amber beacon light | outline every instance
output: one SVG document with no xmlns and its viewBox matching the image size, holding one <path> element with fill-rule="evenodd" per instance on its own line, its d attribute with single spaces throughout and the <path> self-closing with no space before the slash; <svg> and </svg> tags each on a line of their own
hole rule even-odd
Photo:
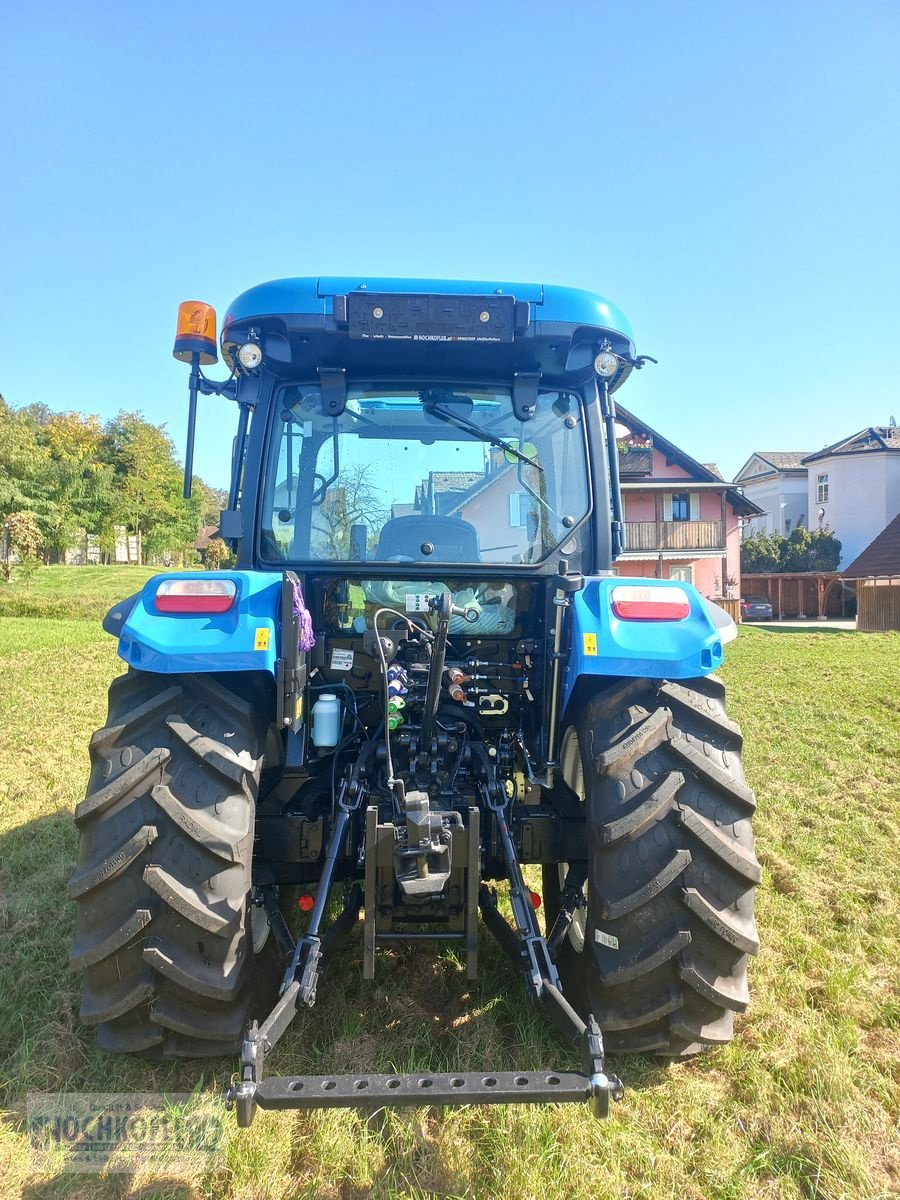
<svg viewBox="0 0 900 1200">
<path fill-rule="evenodd" d="M 191 363 L 193 354 L 199 354 L 200 365 L 207 366 L 217 362 L 216 336 L 216 311 L 211 305 L 196 301 L 185 301 L 179 305 L 176 337 L 172 354 L 177 360 L 187 363 Z"/>
</svg>

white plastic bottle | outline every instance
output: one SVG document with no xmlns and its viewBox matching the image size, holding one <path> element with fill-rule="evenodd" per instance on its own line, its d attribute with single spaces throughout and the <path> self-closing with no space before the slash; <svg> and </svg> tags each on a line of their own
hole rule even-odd
<svg viewBox="0 0 900 1200">
<path fill-rule="evenodd" d="M 334 746 L 338 743 L 340 728 L 340 702 L 335 694 L 329 693 L 323 693 L 312 707 L 312 741 L 315 746 L 325 748 Z"/>
</svg>

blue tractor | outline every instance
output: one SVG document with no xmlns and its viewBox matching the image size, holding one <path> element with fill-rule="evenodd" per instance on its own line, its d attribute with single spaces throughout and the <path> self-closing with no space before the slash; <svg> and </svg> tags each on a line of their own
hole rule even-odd
<svg viewBox="0 0 900 1200">
<path fill-rule="evenodd" d="M 289 278 L 250 288 L 226 312 L 220 344 L 230 378 L 214 383 L 201 369 L 217 360 L 215 312 L 199 302 L 181 305 L 175 355 L 191 366 L 186 488 L 190 488 L 197 396 L 215 394 L 237 403 L 237 433 L 221 533 L 235 552 L 235 569 L 159 574 L 105 618 L 129 670 L 110 686 L 108 723 L 91 738 L 91 781 L 76 814 L 82 848 L 69 889 L 79 911 L 72 963 L 85 971 L 81 1019 L 95 1025 L 100 1048 L 161 1057 L 241 1054 L 231 1099 L 244 1126 L 257 1108 L 583 1101 L 599 1116 L 622 1091 L 604 1056 L 635 1052 L 679 1058 L 730 1039 L 734 1014 L 747 1008 L 747 957 L 758 950 L 752 894 L 760 875 L 750 833 L 754 798 L 742 775 L 740 729 L 726 716 L 723 687 L 714 674 L 735 624 L 685 582 L 619 576 L 613 566 L 624 545 L 613 393 L 641 365 L 622 314 L 595 294 L 543 285 L 396 279 Z M 525 988 L 581 1052 L 582 1071 L 387 1075 L 266 1076 L 264 1060 L 299 1010 L 315 1004 L 322 969 L 340 936 L 360 931 L 363 978 L 373 979 L 385 949 L 454 942 L 467 977 L 477 977 L 480 930 L 488 928 L 521 971 Z M 543 868 L 543 920 L 522 871 L 530 863 Z"/>
</svg>

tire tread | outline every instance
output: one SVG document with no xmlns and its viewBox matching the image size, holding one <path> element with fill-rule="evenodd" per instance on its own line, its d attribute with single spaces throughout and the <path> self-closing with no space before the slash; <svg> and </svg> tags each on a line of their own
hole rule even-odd
<svg viewBox="0 0 900 1200">
<path fill-rule="evenodd" d="M 753 849 L 750 823 L 756 800 L 742 773 L 740 728 L 724 714 L 724 685 L 714 676 L 696 680 L 625 680 L 614 683 L 583 705 L 577 725 L 587 808 L 589 856 L 588 899 L 584 952 L 566 940 L 556 960 L 567 995 L 583 1014 L 596 1013 L 610 1053 L 647 1053 L 668 1057 L 688 1057 L 731 1039 L 735 1015 L 748 1007 L 747 961 L 760 947 L 751 901 L 762 871 Z"/>
</svg>

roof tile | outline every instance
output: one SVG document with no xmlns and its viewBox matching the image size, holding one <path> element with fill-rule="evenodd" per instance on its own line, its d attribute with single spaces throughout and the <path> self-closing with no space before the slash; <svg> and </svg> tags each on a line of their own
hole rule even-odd
<svg viewBox="0 0 900 1200">
<path fill-rule="evenodd" d="M 802 467 L 802 460 L 812 452 L 805 451 L 779 452 L 767 451 L 757 451 L 754 455 L 765 460 L 777 469 L 796 469 Z"/>
</svg>

